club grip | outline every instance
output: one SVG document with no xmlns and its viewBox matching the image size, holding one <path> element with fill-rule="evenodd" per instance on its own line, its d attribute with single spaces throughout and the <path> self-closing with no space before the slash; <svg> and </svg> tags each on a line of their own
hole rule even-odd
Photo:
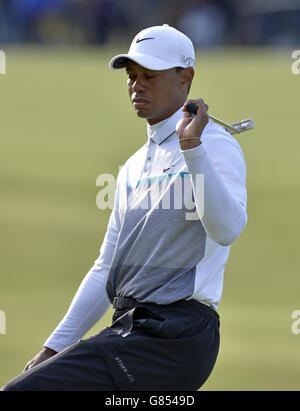
<svg viewBox="0 0 300 411">
<path fill-rule="evenodd" d="M 190 113 L 195 115 L 197 114 L 198 106 L 194 103 L 190 103 L 186 105 L 186 110 Z"/>
</svg>

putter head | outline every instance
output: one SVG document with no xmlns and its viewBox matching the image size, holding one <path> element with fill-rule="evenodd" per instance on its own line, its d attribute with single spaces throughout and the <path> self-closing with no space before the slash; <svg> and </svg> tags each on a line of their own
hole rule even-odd
<svg viewBox="0 0 300 411">
<path fill-rule="evenodd" d="M 235 132 L 231 130 L 229 131 L 231 135 L 232 134 L 240 133 L 244 131 L 249 130 L 254 128 L 254 122 L 252 118 L 249 118 L 230 125 L 237 130 Z"/>
</svg>

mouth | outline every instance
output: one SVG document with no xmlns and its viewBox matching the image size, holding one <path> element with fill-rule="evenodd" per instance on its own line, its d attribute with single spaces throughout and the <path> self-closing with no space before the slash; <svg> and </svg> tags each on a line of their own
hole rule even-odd
<svg viewBox="0 0 300 411">
<path fill-rule="evenodd" d="M 149 100 L 142 98 L 134 98 L 133 100 L 132 98 L 132 103 L 134 107 L 134 108 L 138 109 L 136 108 L 143 108 L 149 104 L 150 104 Z"/>
</svg>

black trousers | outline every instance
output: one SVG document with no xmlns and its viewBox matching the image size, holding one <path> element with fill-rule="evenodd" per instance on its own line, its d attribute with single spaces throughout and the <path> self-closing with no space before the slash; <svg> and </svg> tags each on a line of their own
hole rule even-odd
<svg viewBox="0 0 300 411">
<path fill-rule="evenodd" d="M 166 306 L 160 306 L 153 304 L 134 304 L 129 308 L 122 308 L 115 311 L 112 325 L 106 328 L 95 336 L 79 341 L 51 358 L 16 377 L 1 389 L 4 391 L 174 391 L 196 390 L 202 386 L 209 376 L 214 366 L 219 348 L 219 316 L 213 309 L 194 300 L 177 302 Z"/>
</svg>

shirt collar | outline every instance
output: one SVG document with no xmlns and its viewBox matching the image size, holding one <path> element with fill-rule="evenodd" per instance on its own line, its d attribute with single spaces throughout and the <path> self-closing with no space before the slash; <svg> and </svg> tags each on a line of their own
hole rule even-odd
<svg viewBox="0 0 300 411">
<path fill-rule="evenodd" d="M 181 119 L 182 115 L 182 108 L 181 108 L 169 117 L 153 125 L 147 125 L 148 140 L 149 139 L 150 139 L 155 142 L 155 143 L 160 144 L 168 137 L 175 132 L 177 122 Z"/>
</svg>

